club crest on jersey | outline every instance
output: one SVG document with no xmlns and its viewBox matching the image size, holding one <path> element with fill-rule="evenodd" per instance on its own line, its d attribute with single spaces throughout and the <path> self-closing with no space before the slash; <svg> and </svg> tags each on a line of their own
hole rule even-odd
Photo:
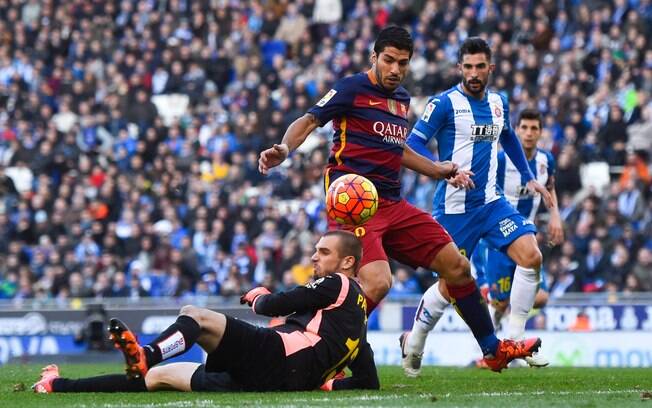
<svg viewBox="0 0 652 408">
<path fill-rule="evenodd" d="M 390 112 L 394 115 L 398 114 L 397 113 L 397 104 L 395 100 L 393 99 L 388 99 L 388 108 Z"/>
<path fill-rule="evenodd" d="M 316 106 L 322 107 L 326 105 L 332 98 L 337 92 L 336 90 L 332 89 L 327 93 L 317 102 Z"/>
<path fill-rule="evenodd" d="M 494 142 L 498 138 L 500 131 L 500 126 L 495 124 L 479 125 L 471 124 L 471 141 L 476 142 Z"/>
</svg>

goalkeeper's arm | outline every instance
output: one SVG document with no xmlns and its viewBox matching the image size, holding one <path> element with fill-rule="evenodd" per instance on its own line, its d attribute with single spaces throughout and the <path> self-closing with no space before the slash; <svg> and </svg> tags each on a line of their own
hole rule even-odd
<svg viewBox="0 0 652 408">
<path fill-rule="evenodd" d="M 359 389 L 369 389 L 378 390 L 380 386 L 376 368 L 374 361 L 374 357 L 372 349 L 368 342 L 365 342 L 358 355 L 349 365 L 352 373 L 351 377 L 331 380 L 330 389 L 334 391 L 340 390 Z"/>
</svg>

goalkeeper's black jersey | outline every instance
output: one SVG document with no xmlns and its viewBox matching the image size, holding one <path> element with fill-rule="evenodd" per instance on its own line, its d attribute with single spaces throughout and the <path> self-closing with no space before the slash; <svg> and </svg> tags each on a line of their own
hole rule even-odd
<svg viewBox="0 0 652 408">
<path fill-rule="evenodd" d="M 261 296 L 255 301 L 254 308 L 256 313 L 271 316 L 288 316 L 285 324 L 274 328 L 280 335 L 283 341 L 286 355 L 290 360 L 296 360 L 308 365 L 305 372 L 310 378 L 311 387 L 316 388 L 349 365 L 355 377 L 372 378 L 377 381 L 373 355 L 366 339 L 366 303 L 364 294 L 356 281 L 339 273 L 318 279 L 316 282 L 284 292 Z"/>
</svg>

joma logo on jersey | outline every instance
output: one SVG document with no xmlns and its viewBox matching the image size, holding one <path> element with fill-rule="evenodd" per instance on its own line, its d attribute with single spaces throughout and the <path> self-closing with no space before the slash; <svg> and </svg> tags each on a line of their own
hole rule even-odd
<svg viewBox="0 0 652 408">
<path fill-rule="evenodd" d="M 484 142 L 486 141 L 491 142 L 495 141 L 498 137 L 500 132 L 500 126 L 495 124 L 479 125 L 472 124 L 471 127 L 471 141 L 478 142 Z"/>
<path fill-rule="evenodd" d="M 471 112 L 471 110 L 469 109 L 455 109 L 455 115 L 464 114 L 472 113 Z"/>
<path fill-rule="evenodd" d="M 378 135 L 383 137 L 383 142 L 393 144 L 404 144 L 407 136 L 407 128 L 401 125 L 376 121 L 373 125 L 373 131 Z"/>
</svg>

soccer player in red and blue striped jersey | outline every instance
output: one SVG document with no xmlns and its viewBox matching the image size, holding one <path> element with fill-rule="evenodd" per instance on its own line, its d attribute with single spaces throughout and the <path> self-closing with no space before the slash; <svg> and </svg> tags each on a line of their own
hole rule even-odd
<svg viewBox="0 0 652 408">
<path fill-rule="evenodd" d="M 325 174 L 325 188 L 338 177 L 346 173 L 356 173 L 369 178 L 377 187 L 380 198 L 378 213 L 361 227 L 341 227 L 331 220 L 330 229 L 347 228 L 355 232 L 363 244 L 363 261 L 358 275 L 367 298 L 367 311 L 371 311 L 387 294 L 392 282 L 388 256 L 405 264 L 437 270 L 446 281 L 457 309 L 471 329 L 486 357 L 494 360 L 498 369 L 503 368 L 512 359 L 532 352 L 539 345 L 503 344 L 496 338 L 486 305 L 471 275 L 468 261 L 460 253 L 450 236 L 438 222 L 400 197 L 399 167 L 403 166 L 435 179 L 443 179 L 457 187 L 472 188 L 471 171 L 458 171 L 456 164 L 449 162 L 433 162 L 414 152 L 405 142 L 407 138 L 407 118 L 410 96 L 400 84 L 406 76 L 413 49 L 413 42 L 409 33 L 401 27 L 387 27 L 379 33 L 371 58 L 372 67 L 368 72 L 356 74 L 342 79 L 312 108 L 288 127 L 281 143 L 261 152 L 258 169 L 264 174 L 284 161 L 290 153 L 299 147 L 313 130 L 332 121 L 334 130 L 333 146 Z"/>
</svg>

